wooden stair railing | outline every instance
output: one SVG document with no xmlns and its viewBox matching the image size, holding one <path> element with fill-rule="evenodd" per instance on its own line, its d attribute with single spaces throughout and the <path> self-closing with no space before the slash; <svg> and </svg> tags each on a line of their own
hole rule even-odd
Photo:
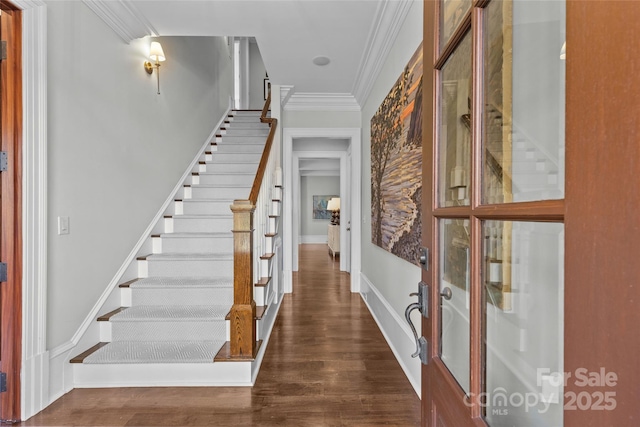
<svg viewBox="0 0 640 427">
<path fill-rule="evenodd" d="M 254 215 L 269 162 L 273 142 L 277 125 L 277 119 L 267 117 L 271 100 L 271 93 L 269 93 L 260 117 L 261 123 L 269 123 L 270 130 L 248 199 L 236 199 L 231 206 L 233 215 L 234 255 L 234 302 L 230 312 L 230 331 L 229 356 L 233 359 L 255 359 L 258 347 L 256 340 L 256 306 L 253 289 L 254 279 Z"/>
</svg>

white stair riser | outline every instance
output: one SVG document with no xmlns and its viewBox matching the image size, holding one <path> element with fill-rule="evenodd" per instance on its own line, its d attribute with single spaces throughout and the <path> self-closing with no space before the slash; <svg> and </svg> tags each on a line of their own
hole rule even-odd
<svg viewBox="0 0 640 427">
<path fill-rule="evenodd" d="M 272 266 L 272 262 L 273 258 L 269 259 L 261 259 L 260 262 L 260 271 L 259 273 L 261 277 L 269 277 L 271 276 Z"/>
<path fill-rule="evenodd" d="M 269 130 L 271 128 L 266 124 L 261 123 L 256 120 L 254 121 L 232 121 L 225 124 L 225 132 L 219 133 L 223 135 L 230 130 L 240 130 L 238 131 L 247 130 L 259 130 L 263 131 L 265 129 Z"/>
<path fill-rule="evenodd" d="M 225 253 L 229 253 L 233 251 L 233 235 L 222 237 L 183 237 L 157 238 L 161 241 L 159 245 L 161 251 L 153 253 L 210 253 L 214 254 Z"/>
<path fill-rule="evenodd" d="M 233 287 L 189 288 L 182 288 L 178 286 L 174 288 L 132 288 L 132 304 L 137 305 L 200 305 L 204 304 L 227 305 L 231 306 L 233 303 Z"/>
<path fill-rule="evenodd" d="M 224 199 L 221 201 L 204 201 L 196 199 L 182 201 L 182 209 L 181 213 L 185 215 L 210 214 L 211 215 L 227 215 L 231 213 L 230 207 L 233 202 L 233 199 Z"/>
<path fill-rule="evenodd" d="M 224 276 L 229 276 L 233 274 L 233 259 L 223 260 L 147 260 L 147 271 L 148 277 L 163 277 L 167 276 L 180 277 Z"/>
<path fill-rule="evenodd" d="M 267 137 L 261 136 L 240 136 L 228 135 L 216 136 L 216 141 L 219 145 L 226 144 L 230 145 L 237 144 L 259 144 L 264 145 Z"/>
<path fill-rule="evenodd" d="M 148 341 L 165 340 L 170 341 L 213 340 L 221 338 L 224 334 L 225 322 L 223 318 L 218 320 L 195 321 L 113 321 L 107 323 L 111 323 L 111 331 L 112 341 Z"/>
<path fill-rule="evenodd" d="M 200 172 L 222 173 L 227 172 L 234 172 L 251 173 L 255 175 L 257 171 L 258 166 L 258 162 L 247 162 L 243 163 L 241 162 L 219 163 L 215 163 L 211 162 L 203 166 L 205 166 Z"/>
<path fill-rule="evenodd" d="M 199 218 L 175 216 L 173 219 L 173 232 L 228 232 L 232 231 L 233 221 L 232 216 L 226 217 L 203 218 Z"/>
<path fill-rule="evenodd" d="M 281 200 L 283 199 L 282 188 L 280 187 L 274 187 L 272 190 L 272 199 L 277 200 Z"/>
<path fill-rule="evenodd" d="M 253 154 L 258 153 L 262 153 L 264 150 L 264 143 L 258 144 L 252 144 L 248 143 L 242 144 L 221 143 L 217 145 L 217 149 L 215 154 L 213 154 L 214 157 L 220 154 L 235 153 L 251 153 Z"/>
<path fill-rule="evenodd" d="M 197 176 L 198 180 L 198 184 L 208 185 L 211 184 L 219 184 L 244 185 L 248 187 L 252 186 L 255 178 L 255 174 L 251 173 L 242 174 L 238 173 L 233 174 L 223 173 L 208 173 L 202 174 Z"/>
<path fill-rule="evenodd" d="M 212 160 L 209 164 L 228 163 L 251 163 L 255 164 L 257 169 L 257 165 L 259 162 L 261 157 L 261 153 L 229 153 L 217 152 L 212 155 Z"/>
<path fill-rule="evenodd" d="M 192 186 L 191 189 L 191 199 L 206 198 L 221 198 L 245 199 L 249 196 L 251 185 L 248 185 L 244 187 L 222 187 Z"/>
<path fill-rule="evenodd" d="M 277 218 L 273 217 L 270 217 L 269 220 L 268 233 L 277 233 Z"/>
<path fill-rule="evenodd" d="M 240 123 L 239 121 L 226 129 L 223 135 L 230 136 L 260 136 L 266 139 L 268 135 L 270 130 L 268 126 L 264 128 L 250 128 L 238 126 Z"/>
<path fill-rule="evenodd" d="M 260 122 L 260 118 L 261 114 L 251 114 L 239 113 L 227 118 L 231 125 L 239 123 L 254 123 L 259 124 L 263 126 L 266 124 Z"/>
<path fill-rule="evenodd" d="M 271 214 L 276 215 L 280 215 L 280 208 L 281 202 L 277 200 L 273 200 L 275 201 L 272 201 Z"/>
<path fill-rule="evenodd" d="M 257 306 L 263 306 L 267 303 L 271 285 L 271 281 L 270 280 L 267 286 L 254 286 L 254 299 L 256 303 Z"/>
<path fill-rule="evenodd" d="M 264 248 L 265 252 L 269 252 L 271 253 L 273 252 L 274 244 L 273 246 L 274 238 L 275 237 L 265 236 L 265 243 Z"/>
<path fill-rule="evenodd" d="M 73 364 L 73 379 L 75 387 L 79 388 L 112 387 L 138 387 L 161 386 L 173 387 L 180 386 L 253 386 L 252 375 L 252 362 L 235 362 L 231 363 L 203 363 L 187 364 L 165 363 L 141 364 L 111 364 L 107 365 L 91 364 Z"/>
</svg>

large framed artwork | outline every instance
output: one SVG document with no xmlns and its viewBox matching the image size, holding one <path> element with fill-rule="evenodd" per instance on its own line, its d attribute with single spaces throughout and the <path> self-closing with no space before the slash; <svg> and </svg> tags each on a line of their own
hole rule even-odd
<svg viewBox="0 0 640 427">
<path fill-rule="evenodd" d="M 372 243 L 409 262 L 419 265 L 419 249 L 421 245 L 421 216 L 420 212 L 422 183 L 422 88 L 423 60 L 421 43 L 371 120 L 371 209 Z"/>
</svg>

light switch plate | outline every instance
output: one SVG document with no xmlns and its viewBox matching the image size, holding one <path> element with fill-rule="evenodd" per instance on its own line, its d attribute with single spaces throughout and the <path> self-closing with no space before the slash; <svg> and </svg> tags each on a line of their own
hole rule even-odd
<svg viewBox="0 0 640 427">
<path fill-rule="evenodd" d="M 58 219 L 58 234 L 61 235 L 65 235 L 70 233 L 69 228 L 69 217 L 67 216 L 59 216 Z"/>
</svg>

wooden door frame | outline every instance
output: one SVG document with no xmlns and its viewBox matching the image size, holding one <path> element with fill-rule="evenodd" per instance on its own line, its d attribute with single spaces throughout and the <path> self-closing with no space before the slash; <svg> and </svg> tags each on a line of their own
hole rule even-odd
<svg viewBox="0 0 640 427">
<path fill-rule="evenodd" d="M 23 115 L 22 102 L 22 12 L 10 3 L 3 0 L 0 4 L 2 11 L 2 39 L 7 40 L 4 36 L 7 30 L 10 42 L 7 47 L 7 59 L 2 61 L 0 92 L 2 133 L 1 138 L 1 150 L 8 152 L 8 171 L 2 172 L 0 178 L 2 189 L 2 218 L 0 242 L 0 253 L 1 261 L 7 263 L 7 282 L 2 284 L 2 298 L 0 304 L 0 371 L 7 373 L 7 392 L 0 394 L 0 420 L 18 420 L 20 416 L 22 329 L 22 149 Z"/>
<path fill-rule="evenodd" d="M 636 78 L 640 60 L 631 43 L 640 33 L 640 5 L 634 2 L 618 1 L 571 1 L 567 2 L 566 178 L 565 283 L 565 372 L 571 374 L 564 392 L 592 397 L 595 392 L 615 393 L 616 410 L 582 410 L 565 407 L 565 427 L 620 426 L 637 424 L 640 416 L 637 400 L 640 367 L 635 356 L 640 352 L 640 336 L 637 331 L 640 320 L 640 262 L 640 227 L 638 217 L 640 209 L 640 192 L 637 185 L 640 171 L 640 81 Z M 598 387 L 583 387 L 575 378 L 577 369 L 599 374 L 601 368 L 616 375 L 617 383 Z M 570 404 L 565 393 L 565 405 Z"/>
<path fill-rule="evenodd" d="M 638 419 L 637 392 L 640 381 L 640 366 L 634 356 L 640 351 L 640 338 L 636 330 L 640 322 L 640 264 L 637 259 L 640 252 L 640 227 L 638 219 L 640 196 L 637 185 L 640 168 L 640 97 L 640 82 L 635 77 L 640 66 L 640 57 L 634 53 L 632 42 L 640 32 L 640 7 L 625 1 L 600 2 L 568 0 L 566 9 L 567 29 L 565 138 L 566 158 L 565 202 L 557 205 L 548 220 L 565 217 L 564 375 L 569 375 L 564 392 L 564 427 L 615 425 L 629 425 Z M 432 366 L 422 370 L 423 390 L 422 425 L 438 426 L 430 404 L 430 393 L 441 393 L 437 388 L 443 384 L 430 384 Z M 435 0 L 425 0 L 424 59 L 433 58 Z M 598 393 L 611 393 L 615 409 L 589 408 L 571 407 L 571 396 L 582 395 L 593 403 Z M 425 139 L 435 135 L 433 116 L 436 97 L 433 83 L 424 105 Z M 430 144 L 423 144 L 424 186 L 430 186 L 433 160 Z M 469 421 L 478 426 L 487 425 L 478 414 L 465 414 L 460 425 Z M 430 248 L 434 231 L 432 223 L 424 227 L 424 245 Z M 437 313 L 438 302 L 437 292 L 432 288 L 430 313 Z M 585 374 L 602 383 L 597 386 L 584 385 Z M 432 212 L 431 200 L 423 200 L 424 213 Z M 436 323 L 427 318 L 422 325 L 432 331 Z M 430 348 L 430 363 L 437 350 Z M 472 363 L 479 363 L 477 357 L 472 357 Z M 584 377 L 576 379 L 578 371 Z"/>
</svg>

